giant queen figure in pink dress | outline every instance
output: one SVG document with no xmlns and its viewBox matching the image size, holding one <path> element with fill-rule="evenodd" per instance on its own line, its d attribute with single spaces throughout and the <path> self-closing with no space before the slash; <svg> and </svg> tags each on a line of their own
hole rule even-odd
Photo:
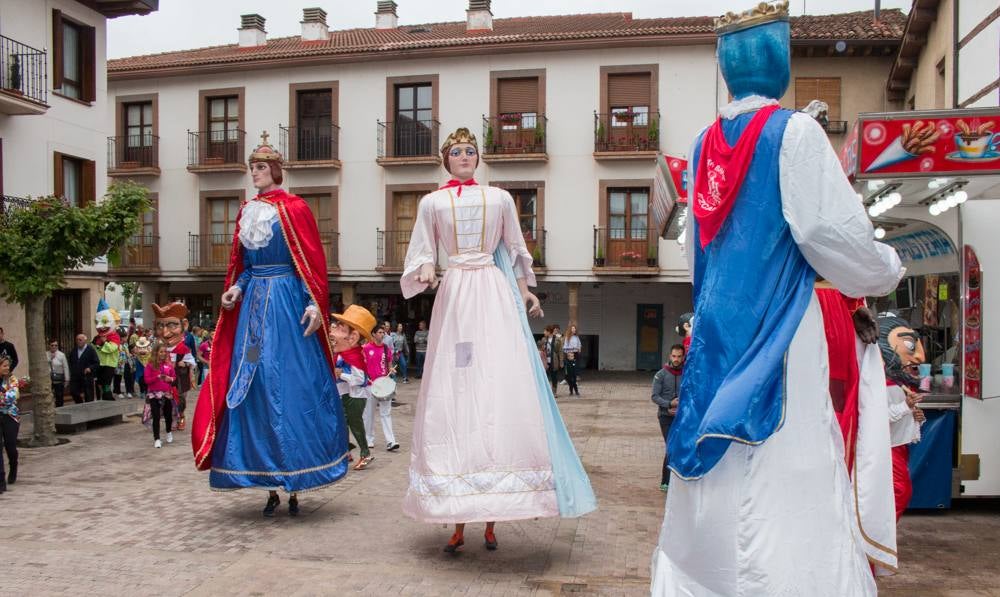
<svg viewBox="0 0 1000 597">
<path fill-rule="evenodd" d="M 447 252 L 447 269 L 438 288 L 433 309 L 424 372 L 415 419 L 408 491 L 403 502 L 404 513 L 420 522 L 456 524 L 456 530 L 444 551 L 453 552 L 464 544 L 464 523 L 486 522 L 485 547 L 497 549 L 494 522 L 554 516 L 577 517 L 597 508 L 594 494 L 556 406 L 527 323 L 527 315 L 542 316 L 538 298 L 527 289 L 535 284 L 531 257 L 523 239 L 514 202 L 504 189 L 479 185 L 472 177 L 479 160 L 476 138 L 461 127 L 448 137 L 441 149 L 445 167 L 453 178 L 444 187 L 421 198 L 400 284 L 405 299 L 437 285 L 438 246 Z"/>
</svg>

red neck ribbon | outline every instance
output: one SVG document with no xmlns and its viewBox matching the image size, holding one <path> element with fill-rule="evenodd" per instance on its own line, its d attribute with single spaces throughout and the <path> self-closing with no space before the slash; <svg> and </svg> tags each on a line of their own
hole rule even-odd
<svg viewBox="0 0 1000 597">
<path fill-rule="evenodd" d="M 461 196 L 463 186 L 473 186 L 478 184 L 474 179 L 470 179 L 463 182 L 453 178 L 447 182 L 444 186 L 440 187 L 439 190 L 458 187 L 457 195 Z"/>
<path fill-rule="evenodd" d="M 700 247 L 704 249 L 715 237 L 732 209 L 753 156 L 759 136 L 770 115 L 779 108 L 775 104 L 759 110 L 744 130 L 734 147 L 730 147 L 724 137 L 721 117 L 705 132 L 695 178 L 693 210 L 698 223 Z"/>
<path fill-rule="evenodd" d="M 336 354 L 336 356 L 343 359 L 343 360 L 354 368 L 360 369 L 362 371 L 366 371 L 365 363 L 362 346 L 353 346 L 347 350 Z"/>
</svg>

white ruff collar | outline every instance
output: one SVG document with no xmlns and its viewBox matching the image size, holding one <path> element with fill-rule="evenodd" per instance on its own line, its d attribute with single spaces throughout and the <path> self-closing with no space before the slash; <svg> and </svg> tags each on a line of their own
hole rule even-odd
<svg viewBox="0 0 1000 597">
<path fill-rule="evenodd" d="M 719 115 L 725 119 L 732 119 L 743 113 L 754 111 L 767 106 L 780 104 L 777 100 L 757 95 L 751 95 L 739 100 L 735 100 L 719 109 Z"/>
<path fill-rule="evenodd" d="M 244 247 L 251 250 L 266 247 L 273 236 L 272 224 L 277 217 L 277 211 L 273 205 L 259 200 L 249 200 L 243 208 L 240 220 L 240 240 Z"/>
</svg>

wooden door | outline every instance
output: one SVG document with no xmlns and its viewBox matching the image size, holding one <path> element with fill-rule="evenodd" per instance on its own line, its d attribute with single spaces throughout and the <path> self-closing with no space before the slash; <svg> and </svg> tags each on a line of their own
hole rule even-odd
<svg viewBox="0 0 1000 597">
<path fill-rule="evenodd" d="M 206 156 L 210 159 L 224 163 L 238 163 L 239 147 L 239 101 L 237 96 L 224 97 L 208 98 L 208 139 Z"/>
<path fill-rule="evenodd" d="M 330 160 L 332 156 L 332 92 L 328 89 L 321 90 L 299 91 L 297 95 L 297 128 L 296 141 L 294 145 L 295 155 L 290 159 L 305 161 Z"/>
<path fill-rule="evenodd" d="M 418 205 L 422 194 L 421 192 L 398 192 L 394 194 L 392 229 L 386 232 L 385 246 L 386 254 L 385 265 L 399 269 L 403 266 L 411 235 L 416 218 Z"/>
<path fill-rule="evenodd" d="M 614 267 L 636 267 L 645 266 L 650 244 L 648 229 L 649 191 L 645 188 L 634 188 L 632 189 L 610 189 L 608 199 L 608 227 L 606 233 L 607 265 Z"/>
</svg>

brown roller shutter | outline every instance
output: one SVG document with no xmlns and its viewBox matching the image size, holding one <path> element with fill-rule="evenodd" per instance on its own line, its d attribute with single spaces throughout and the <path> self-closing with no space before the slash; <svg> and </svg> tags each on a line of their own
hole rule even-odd
<svg viewBox="0 0 1000 597">
<path fill-rule="evenodd" d="M 512 113 L 538 113 L 538 78 L 533 76 L 528 78 L 498 79 L 498 110 L 499 114 Z"/>
<path fill-rule="evenodd" d="M 841 82 L 840 78 L 795 78 L 795 109 L 801 109 L 805 107 L 813 100 L 818 99 L 828 104 L 828 120 L 841 120 Z"/>
<path fill-rule="evenodd" d="M 613 74 L 608 76 L 608 107 L 651 106 L 651 77 L 649 73 L 632 73 L 630 74 Z"/>
<path fill-rule="evenodd" d="M 53 57 L 52 76 L 52 85 L 53 89 L 60 89 L 63 84 L 63 74 L 64 70 L 63 63 L 63 31 L 62 14 L 60 10 L 52 10 L 52 53 Z"/>
</svg>

